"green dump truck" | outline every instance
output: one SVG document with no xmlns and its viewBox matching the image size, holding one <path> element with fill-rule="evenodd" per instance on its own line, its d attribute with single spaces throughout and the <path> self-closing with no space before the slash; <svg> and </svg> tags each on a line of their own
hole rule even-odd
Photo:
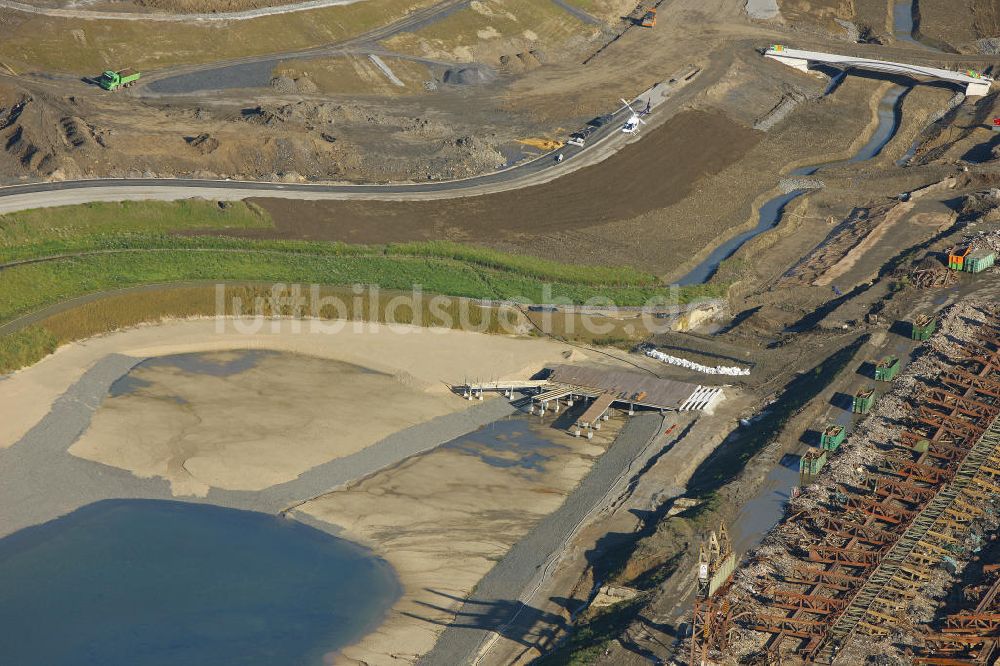
<svg viewBox="0 0 1000 666">
<path fill-rule="evenodd" d="M 126 69 L 119 71 L 105 71 L 98 80 L 98 84 L 106 90 L 112 91 L 116 91 L 124 87 L 131 87 L 140 78 L 141 74 L 130 69 Z"/>
</svg>

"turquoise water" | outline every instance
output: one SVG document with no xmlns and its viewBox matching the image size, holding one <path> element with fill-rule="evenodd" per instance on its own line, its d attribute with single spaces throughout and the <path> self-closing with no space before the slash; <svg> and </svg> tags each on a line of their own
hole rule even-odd
<svg viewBox="0 0 1000 666">
<path fill-rule="evenodd" d="M 0 538 L 0 664 L 13 666 L 126 665 L 130 666 L 273 665 L 321 664 L 323 653 L 351 644 L 376 627 L 402 591 L 390 566 L 360 547 L 297 522 L 263 514 L 181 502 L 141 500 L 113 500 L 88 505 L 62 518 Z"/>
</svg>

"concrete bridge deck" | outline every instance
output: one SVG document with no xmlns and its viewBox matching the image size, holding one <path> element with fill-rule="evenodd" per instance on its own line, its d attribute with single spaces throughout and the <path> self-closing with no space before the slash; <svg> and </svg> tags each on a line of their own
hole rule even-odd
<svg viewBox="0 0 1000 666">
<path fill-rule="evenodd" d="M 698 411 L 710 409 L 714 404 L 723 398 L 722 389 L 666 379 L 630 371 L 606 368 L 593 368 L 556 364 L 544 380 L 516 380 L 481 382 L 469 382 L 452 388 L 468 399 L 481 399 L 484 392 L 499 392 L 512 399 L 514 392 L 533 394 L 530 401 L 544 413 L 550 402 L 555 403 L 557 412 L 560 400 L 582 398 L 594 400 L 601 404 L 608 402 L 595 417 L 586 411 L 592 417 L 580 421 L 595 422 L 615 403 L 632 414 L 637 407 L 665 411 Z"/>
<path fill-rule="evenodd" d="M 764 56 L 778 61 L 802 71 L 808 71 L 810 66 L 818 64 L 827 65 L 847 70 L 856 69 L 901 75 L 919 79 L 929 79 L 954 83 L 965 86 L 967 96 L 983 96 L 989 94 L 994 79 L 973 71 L 961 72 L 941 68 L 835 54 L 793 49 L 778 44 L 765 49 Z"/>
</svg>

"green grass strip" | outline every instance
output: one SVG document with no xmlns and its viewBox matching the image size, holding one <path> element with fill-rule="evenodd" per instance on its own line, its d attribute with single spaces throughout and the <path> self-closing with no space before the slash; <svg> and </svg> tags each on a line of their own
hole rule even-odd
<svg viewBox="0 0 1000 666">
<path fill-rule="evenodd" d="M 484 268 L 449 259 L 387 256 L 339 256 L 255 251 L 197 250 L 132 251 L 65 258 L 3 269 L 0 281 L 0 322 L 58 302 L 85 294 L 146 284 L 197 280 L 270 281 L 309 284 L 344 285 L 359 283 L 390 289 L 409 290 L 418 284 L 425 292 L 475 298 L 524 300 L 528 302 L 565 301 L 583 303 L 590 299 L 609 299 L 619 306 L 642 306 L 652 299 L 666 300 L 670 296 L 664 288 L 633 286 L 614 287 L 558 282 L 551 282 L 551 296 L 544 291 L 543 283 L 536 278 L 500 270 Z M 679 292 L 681 302 L 719 292 L 720 287 L 699 286 Z"/>
</svg>

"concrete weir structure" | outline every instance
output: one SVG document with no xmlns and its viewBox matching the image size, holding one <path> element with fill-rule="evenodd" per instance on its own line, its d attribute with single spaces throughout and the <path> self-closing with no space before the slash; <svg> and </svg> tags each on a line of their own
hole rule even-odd
<svg viewBox="0 0 1000 666">
<path fill-rule="evenodd" d="M 484 392 L 500 392 L 511 399 L 515 392 L 531 394 L 530 410 L 545 414 L 551 403 L 553 412 L 559 413 L 561 400 L 570 408 L 579 400 L 591 400 L 587 409 L 577 418 L 571 431 L 579 437 L 585 431 L 592 437 L 592 430 L 600 430 L 601 422 L 608 420 L 612 409 L 617 407 L 631 416 L 639 408 L 667 411 L 709 411 L 724 398 L 722 388 L 697 385 L 623 370 L 557 365 L 548 369 L 545 379 L 475 383 L 467 383 L 454 388 L 468 399 L 482 399 Z"/>
<path fill-rule="evenodd" d="M 971 71 L 963 73 L 941 68 L 835 54 L 809 51 L 788 48 L 782 45 L 773 45 L 765 50 L 763 56 L 777 60 L 800 71 L 809 71 L 810 65 L 827 65 L 845 70 L 858 69 L 906 76 L 918 79 L 930 79 L 960 84 L 965 86 L 965 94 L 970 97 L 988 95 L 995 79 Z"/>
</svg>

